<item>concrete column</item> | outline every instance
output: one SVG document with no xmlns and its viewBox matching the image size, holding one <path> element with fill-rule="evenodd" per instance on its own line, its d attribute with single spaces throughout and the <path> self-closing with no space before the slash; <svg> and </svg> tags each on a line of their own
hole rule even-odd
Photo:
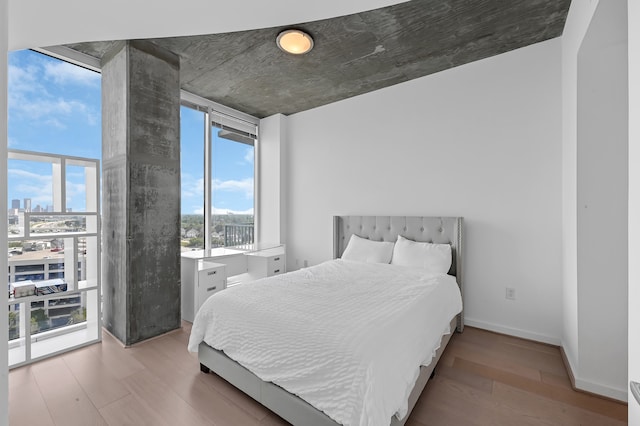
<svg viewBox="0 0 640 426">
<path fill-rule="evenodd" d="M 104 56 L 102 66 L 103 141 L 103 308 L 104 326 L 127 346 L 180 327 L 180 130 L 179 115 L 180 111 L 179 56 L 145 41 L 126 41 Z"/>
</svg>

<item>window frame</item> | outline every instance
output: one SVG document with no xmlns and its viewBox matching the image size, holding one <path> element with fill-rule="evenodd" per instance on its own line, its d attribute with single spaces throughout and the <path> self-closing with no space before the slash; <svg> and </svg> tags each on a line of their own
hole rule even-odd
<svg viewBox="0 0 640 426">
<path fill-rule="evenodd" d="M 212 196 L 211 179 L 212 175 L 211 156 L 211 143 L 212 121 L 220 122 L 233 128 L 255 135 L 254 152 L 254 180 L 253 185 L 254 227 L 254 244 L 258 242 L 256 238 L 260 235 L 259 231 L 260 199 L 259 192 L 260 160 L 260 138 L 259 127 L 260 119 L 253 116 L 199 96 L 182 89 L 180 93 L 180 105 L 197 110 L 205 113 L 205 136 L 204 147 L 205 163 L 204 226 L 205 234 L 204 249 L 211 249 L 212 211 Z M 31 49 L 40 53 L 101 73 L 101 65 L 98 59 L 64 46 L 51 46 L 53 47 Z"/>
<path fill-rule="evenodd" d="M 212 221 L 212 199 L 213 195 L 212 180 L 213 175 L 211 151 L 212 147 L 212 132 L 213 122 L 254 136 L 253 199 L 254 234 L 254 244 L 258 242 L 255 238 L 259 235 L 258 228 L 258 218 L 260 210 L 258 189 L 259 185 L 259 152 L 260 148 L 259 137 L 259 119 L 255 117 L 198 96 L 181 89 L 181 106 L 194 109 L 204 114 L 204 139 L 203 143 L 204 169 L 204 249 L 209 251 L 212 247 L 211 241 Z"/>
</svg>

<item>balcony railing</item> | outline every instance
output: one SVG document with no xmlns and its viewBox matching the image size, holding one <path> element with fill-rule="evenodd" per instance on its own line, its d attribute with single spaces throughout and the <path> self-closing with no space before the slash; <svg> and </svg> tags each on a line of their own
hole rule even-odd
<svg viewBox="0 0 640 426">
<path fill-rule="evenodd" d="M 235 246 L 248 244 L 252 244 L 254 241 L 254 224 L 230 224 L 224 226 L 224 245 L 228 247 L 229 246 Z"/>
</svg>

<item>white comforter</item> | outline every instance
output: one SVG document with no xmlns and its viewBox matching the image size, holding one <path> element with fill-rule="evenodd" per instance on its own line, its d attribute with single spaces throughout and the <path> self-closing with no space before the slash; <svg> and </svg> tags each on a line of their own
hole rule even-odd
<svg viewBox="0 0 640 426">
<path fill-rule="evenodd" d="M 407 398 L 419 374 L 419 365 L 428 364 L 438 348 L 441 337 L 449 332 L 449 322 L 462 308 L 461 296 L 454 277 L 385 264 L 368 264 L 343 260 L 332 260 L 319 265 L 287 274 L 229 288 L 209 298 L 196 315 L 189 342 L 189 350 L 195 352 L 202 341 L 226 354 L 265 381 L 270 381 L 297 395 L 342 425 L 387 425 L 394 414 L 401 418 L 407 413 Z"/>
</svg>

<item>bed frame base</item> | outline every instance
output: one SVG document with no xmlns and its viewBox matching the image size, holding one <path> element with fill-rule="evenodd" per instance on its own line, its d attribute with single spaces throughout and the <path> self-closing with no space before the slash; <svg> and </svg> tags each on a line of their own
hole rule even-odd
<svg viewBox="0 0 640 426">
<path fill-rule="evenodd" d="M 324 426 L 339 426 L 336 422 L 325 414 L 303 400 L 272 383 L 263 381 L 257 376 L 239 364 L 229 358 L 222 352 L 212 348 L 203 342 L 199 347 L 200 370 L 205 373 L 212 371 L 293 425 Z M 408 413 L 401 421 L 394 416 L 390 420 L 390 426 L 403 426 L 407 420 L 426 384 L 435 374 L 435 367 L 456 328 L 456 317 L 450 324 L 450 333 L 442 337 L 440 347 L 431 363 L 427 366 L 421 366 L 419 376 L 408 400 Z"/>
</svg>

